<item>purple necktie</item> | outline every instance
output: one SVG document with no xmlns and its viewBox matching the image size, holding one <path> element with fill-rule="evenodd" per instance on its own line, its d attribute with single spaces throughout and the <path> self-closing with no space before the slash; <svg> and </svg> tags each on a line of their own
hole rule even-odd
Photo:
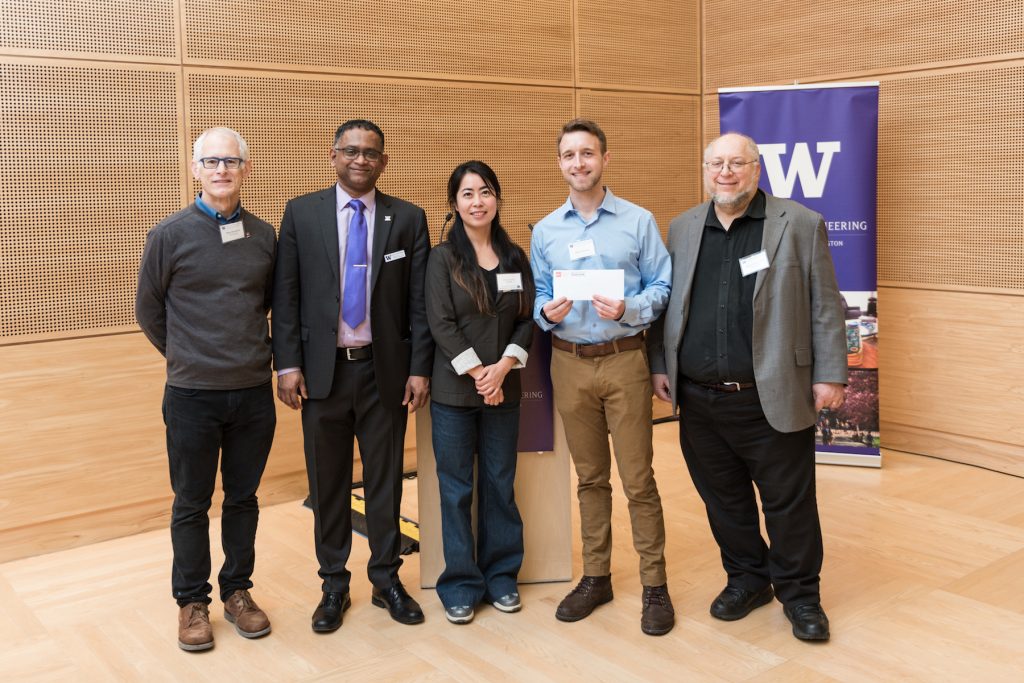
<svg viewBox="0 0 1024 683">
<path fill-rule="evenodd" d="M 347 325 L 354 329 L 365 320 L 366 312 L 367 248 L 367 225 L 363 213 L 364 205 L 359 199 L 353 199 L 346 205 L 354 210 L 349 222 L 346 244 L 342 318 Z"/>
</svg>

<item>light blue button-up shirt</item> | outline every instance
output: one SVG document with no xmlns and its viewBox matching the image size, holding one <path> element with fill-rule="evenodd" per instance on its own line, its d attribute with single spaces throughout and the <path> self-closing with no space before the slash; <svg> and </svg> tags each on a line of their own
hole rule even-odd
<svg viewBox="0 0 1024 683">
<path fill-rule="evenodd" d="M 652 214 L 641 207 L 615 196 L 606 187 L 604 200 L 593 217 L 587 222 L 569 201 L 540 221 L 534 228 L 531 240 L 531 264 L 536 286 L 534 317 L 540 327 L 569 342 L 590 344 L 605 342 L 634 335 L 647 328 L 665 309 L 670 293 L 671 261 Z M 567 317 L 558 324 L 552 324 L 541 316 L 541 308 L 553 298 L 552 274 L 554 270 L 580 270 L 585 269 L 622 269 L 624 273 L 625 312 L 619 321 L 600 318 L 589 301 L 575 301 Z M 593 240 L 595 255 L 571 260 L 569 244 L 588 239 Z"/>
</svg>

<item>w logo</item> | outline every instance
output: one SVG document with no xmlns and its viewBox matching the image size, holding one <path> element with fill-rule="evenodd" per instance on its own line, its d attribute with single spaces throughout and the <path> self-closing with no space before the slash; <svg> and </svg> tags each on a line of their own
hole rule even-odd
<svg viewBox="0 0 1024 683">
<path fill-rule="evenodd" d="M 771 187 L 772 194 L 784 198 L 791 198 L 795 182 L 798 178 L 804 198 L 819 198 L 823 195 L 833 155 L 840 152 L 840 141 L 826 141 L 816 143 L 816 152 L 822 156 L 819 169 L 815 170 L 808 144 L 803 142 L 795 143 L 788 169 L 784 170 L 782 159 L 787 150 L 787 143 L 769 144 L 762 144 L 758 146 Z"/>
</svg>

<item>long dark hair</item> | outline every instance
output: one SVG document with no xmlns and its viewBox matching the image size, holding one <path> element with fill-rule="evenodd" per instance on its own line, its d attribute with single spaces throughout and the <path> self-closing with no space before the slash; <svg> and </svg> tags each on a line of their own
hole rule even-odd
<svg viewBox="0 0 1024 683">
<path fill-rule="evenodd" d="M 461 217 L 455 209 L 458 192 L 464 177 L 471 173 L 479 176 L 500 202 L 501 198 L 501 188 L 495 173 L 485 162 L 472 160 L 461 164 L 453 170 L 447 185 L 448 202 L 454 215 L 454 221 L 446 236 L 452 250 L 452 272 L 454 281 L 471 295 L 480 312 L 491 316 L 495 314 L 486 282 L 479 266 L 474 248 L 468 237 Z M 499 272 L 520 272 L 524 289 L 519 294 L 519 317 L 531 316 L 533 305 L 534 285 L 528 260 L 523 249 L 514 243 L 500 223 L 500 211 L 496 213 L 491 225 L 491 244 L 499 260 Z"/>
</svg>

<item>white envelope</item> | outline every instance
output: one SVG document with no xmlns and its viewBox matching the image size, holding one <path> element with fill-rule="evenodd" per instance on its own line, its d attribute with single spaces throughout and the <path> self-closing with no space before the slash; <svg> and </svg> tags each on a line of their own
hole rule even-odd
<svg viewBox="0 0 1024 683">
<path fill-rule="evenodd" d="M 553 270 L 553 298 L 557 299 L 563 296 L 574 301 L 585 300 L 590 301 L 596 293 L 614 300 L 624 300 L 624 269 L 610 269 L 606 270 Z"/>
</svg>

